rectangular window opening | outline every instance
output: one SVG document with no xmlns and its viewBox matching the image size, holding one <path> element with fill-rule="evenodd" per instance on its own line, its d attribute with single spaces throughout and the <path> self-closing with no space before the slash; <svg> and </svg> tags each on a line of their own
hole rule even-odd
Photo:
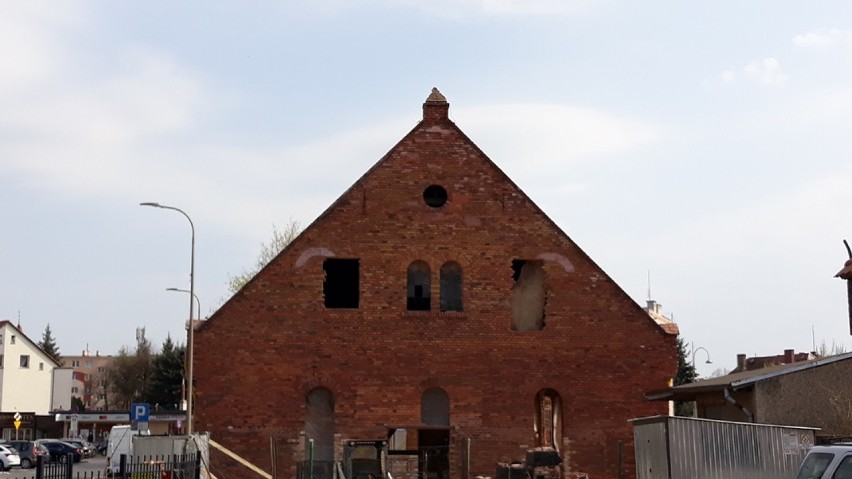
<svg viewBox="0 0 852 479">
<path fill-rule="evenodd" d="M 20 358 L 20 367 L 23 368 L 29 368 L 29 364 L 30 356 L 28 355 L 21 355 Z"/>
<path fill-rule="evenodd" d="M 423 285 L 414 285 L 413 290 L 414 288 L 413 296 L 408 296 L 407 307 L 408 311 L 429 311 L 431 308 L 431 304 L 430 297 L 425 294 L 424 287 Z"/>
<path fill-rule="evenodd" d="M 360 292 L 359 287 L 359 259 L 348 259 L 328 258 L 323 263 L 323 268 L 325 275 L 323 286 L 324 302 L 326 308 L 336 309 L 347 308 L 358 308 Z"/>
</svg>

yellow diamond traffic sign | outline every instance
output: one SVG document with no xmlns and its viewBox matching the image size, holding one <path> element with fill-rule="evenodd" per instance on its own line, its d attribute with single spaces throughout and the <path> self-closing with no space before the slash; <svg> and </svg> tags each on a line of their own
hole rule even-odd
<svg viewBox="0 0 852 479">
<path fill-rule="evenodd" d="M 22 417 L 22 416 L 17 412 L 16 411 L 13 417 L 15 421 L 21 421 Z"/>
</svg>

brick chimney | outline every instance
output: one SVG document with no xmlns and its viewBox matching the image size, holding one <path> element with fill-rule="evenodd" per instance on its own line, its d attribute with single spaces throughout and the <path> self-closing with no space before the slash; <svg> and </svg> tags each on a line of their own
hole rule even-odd
<svg viewBox="0 0 852 479">
<path fill-rule="evenodd" d="M 745 370 L 745 366 L 746 354 L 737 354 L 737 371 L 741 371 Z"/>
<path fill-rule="evenodd" d="M 449 120 L 448 115 L 449 104 L 444 96 L 437 88 L 433 88 L 431 92 L 423 106 L 423 121 L 428 122 L 441 123 Z"/>
<path fill-rule="evenodd" d="M 784 352 L 784 358 L 783 363 L 786 364 L 790 364 L 794 362 L 795 362 L 795 354 L 794 349 L 785 349 Z"/>
</svg>

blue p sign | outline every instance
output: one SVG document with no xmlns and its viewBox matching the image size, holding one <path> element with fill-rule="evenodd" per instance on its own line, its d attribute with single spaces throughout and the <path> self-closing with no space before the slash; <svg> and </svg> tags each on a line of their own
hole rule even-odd
<svg viewBox="0 0 852 479">
<path fill-rule="evenodd" d="M 145 403 L 135 403 L 131 405 L 131 421 L 144 422 L 149 422 L 149 404 Z"/>
</svg>

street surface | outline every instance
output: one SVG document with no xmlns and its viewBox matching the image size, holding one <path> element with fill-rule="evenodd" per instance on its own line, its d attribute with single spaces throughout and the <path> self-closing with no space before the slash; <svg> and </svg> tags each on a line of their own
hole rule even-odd
<svg viewBox="0 0 852 479">
<path fill-rule="evenodd" d="M 94 457 L 86 459 L 74 464 L 73 473 L 73 478 L 81 477 L 92 478 L 105 478 L 106 456 L 98 455 Z M 17 468 L 17 467 L 5 472 L 0 472 L 0 479 L 34 479 L 36 476 L 36 468 L 24 469 Z"/>
</svg>

